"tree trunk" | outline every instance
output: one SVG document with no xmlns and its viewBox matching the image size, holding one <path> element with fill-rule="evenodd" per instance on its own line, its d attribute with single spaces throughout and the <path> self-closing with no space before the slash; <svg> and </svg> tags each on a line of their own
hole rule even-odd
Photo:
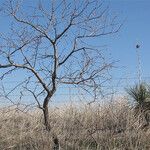
<svg viewBox="0 0 150 150">
<path fill-rule="evenodd" d="M 51 131 L 51 127 L 50 123 L 49 116 L 48 104 L 46 105 L 45 106 L 43 110 L 44 118 L 44 124 L 46 128 L 46 129 L 49 133 Z M 56 135 L 53 135 L 53 141 L 54 145 L 53 150 L 59 150 L 59 141 Z"/>
<path fill-rule="evenodd" d="M 47 131 L 50 131 L 51 129 L 49 118 L 49 114 L 48 107 L 47 105 L 43 110 L 44 118 L 44 124 L 46 128 Z"/>
</svg>

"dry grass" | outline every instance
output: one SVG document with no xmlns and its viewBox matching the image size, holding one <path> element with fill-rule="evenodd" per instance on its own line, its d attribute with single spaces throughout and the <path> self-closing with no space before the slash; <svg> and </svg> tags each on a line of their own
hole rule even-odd
<svg viewBox="0 0 150 150">
<path fill-rule="evenodd" d="M 47 133 L 43 124 L 42 113 L 39 111 L 30 112 L 26 114 L 19 111 L 4 109 L 0 111 L 0 150 L 51 150 L 52 144 L 52 133 L 58 136 L 60 143 L 62 149 L 67 150 L 150 150 L 150 128 L 144 129 L 144 130 L 140 128 L 141 124 L 138 120 L 134 118 L 132 110 L 129 107 L 126 102 L 120 101 L 122 102 L 109 103 L 105 105 L 100 106 L 100 105 L 89 106 L 85 105 L 79 106 L 73 105 L 69 105 L 65 107 L 61 107 L 58 109 L 50 109 L 50 117 L 52 128 L 53 126 L 51 133 Z"/>
</svg>

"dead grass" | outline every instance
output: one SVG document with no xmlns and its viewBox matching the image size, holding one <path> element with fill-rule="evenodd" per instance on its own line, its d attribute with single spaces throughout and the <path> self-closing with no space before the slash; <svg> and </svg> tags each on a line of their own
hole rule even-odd
<svg viewBox="0 0 150 150">
<path fill-rule="evenodd" d="M 0 111 L 0 150 L 51 150 L 53 145 L 52 144 L 52 134 L 57 135 L 60 141 L 61 149 L 68 150 L 150 150 L 150 129 L 141 129 L 140 125 L 138 120 L 134 118 L 133 112 L 129 107 L 125 101 L 120 101 L 122 102 L 109 103 L 100 106 L 100 105 L 89 106 L 87 105 L 78 106 L 71 104 L 65 107 L 61 107 L 56 109 L 50 109 L 50 118 L 52 129 L 51 133 L 47 133 L 43 125 L 42 112 L 35 110 L 26 114 L 21 112 L 22 111 L 17 111 L 13 108 L 8 110 L 7 108 Z"/>
</svg>

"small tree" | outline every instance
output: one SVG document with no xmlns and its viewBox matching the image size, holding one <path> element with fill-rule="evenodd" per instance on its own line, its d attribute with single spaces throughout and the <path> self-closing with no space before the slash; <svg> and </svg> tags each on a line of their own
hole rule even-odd
<svg viewBox="0 0 150 150">
<path fill-rule="evenodd" d="M 116 22 L 116 16 L 112 18 L 107 16 L 109 15 L 107 7 L 105 8 L 100 0 L 85 0 L 77 1 L 79 0 L 69 1 L 65 0 L 55 1 L 36 1 L 36 5 L 31 2 L 31 6 L 26 6 L 30 1 L 12 0 L 8 0 L 3 9 L 5 14 L 9 16 L 11 23 L 7 33 L 1 33 L 0 60 L 0 67 L 2 72 L 1 79 L 4 79 L 4 77 L 19 70 L 24 72 L 24 81 L 15 86 L 18 87 L 22 86 L 24 91 L 21 91 L 21 97 L 23 96 L 23 92 L 27 91 L 31 93 L 36 101 L 39 108 L 43 111 L 44 117 L 44 123 L 47 130 L 52 130 L 49 121 L 48 105 L 55 92 L 56 92 L 60 85 L 73 85 L 93 94 L 95 99 L 100 92 L 102 83 L 108 80 L 107 75 L 108 71 L 112 66 L 113 62 L 106 61 L 101 51 L 95 46 L 95 39 L 97 43 L 99 38 L 100 37 L 115 33 L 119 30 L 120 26 Z M 43 99 L 41 100 L 41 95 Z M 17 89 L 15 88 L 11 90 Z"/>
</svg>

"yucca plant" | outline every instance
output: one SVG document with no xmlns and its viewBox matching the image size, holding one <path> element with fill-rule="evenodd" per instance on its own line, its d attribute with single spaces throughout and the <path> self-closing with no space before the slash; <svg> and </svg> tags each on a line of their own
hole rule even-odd
<svg viewBox="0 0 150 150">
<path fill-rule="evenodd" d="M 126 88 L 127 92 L 132 99 L 135 103 L 134 110 L 135 108 L 135 116 L 139 116 L 139 115 L 143 118 L 145 122 L 144 126 L 145 126 L 149 125 L 150 121 L 150 113 L 149 115 L 150 111 L 150 86 L 144 83 L 140 83 L 142 84 L 138 84 L 133 87 L 132 87 L 128 89 L 127 90 Z"/>
<path fill-rule="evenodd" d="M 136 104 L 140 106 L 144 105 L 145 102 L 149 102 L 148 101 L 150 97 L 150 88 L 147 84 L 143 83 L 142 83 L 138 85 L 135 85 L 135 86 L 128 89 L 127 88 L 127 92 L 132 99 L 133 99 Z"/>
</svg>

